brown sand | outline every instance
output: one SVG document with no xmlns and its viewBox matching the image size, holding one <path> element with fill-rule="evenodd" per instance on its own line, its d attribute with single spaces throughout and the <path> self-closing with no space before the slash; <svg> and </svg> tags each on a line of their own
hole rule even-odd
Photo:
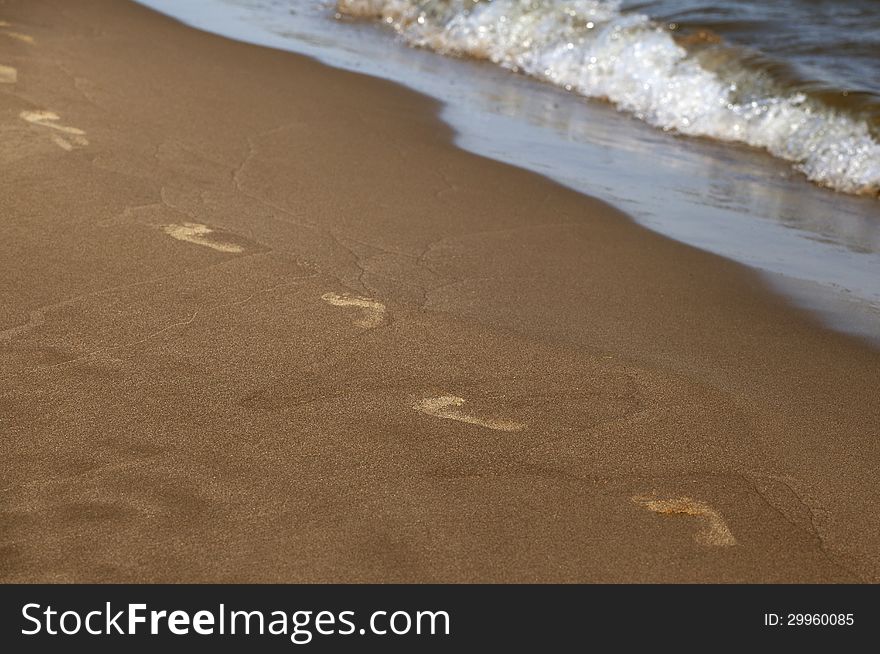
<svg viewBox="0 0 880 654">
<path fill-rule="evenodd" d="M 0 435 L 2 442 L 0 577 L 6 581 L 876 581 L 880 579 L 879 354 L 857 341 L 825 330 L 766 290 L 758 277 L 741 267 L 647 232 L 614 210 L 536 176 L 456 150 L 431 101 L 392 84 L 333 70 L 308 60 L 199 33 L 135 5 L 111 0 L 0 1 L 0 16 L 21 39 L 0 37 L 0 65 L 16 69 L 0 87 Z M 700 533 L 724 525 L 723 548 Z"/>
</svg>

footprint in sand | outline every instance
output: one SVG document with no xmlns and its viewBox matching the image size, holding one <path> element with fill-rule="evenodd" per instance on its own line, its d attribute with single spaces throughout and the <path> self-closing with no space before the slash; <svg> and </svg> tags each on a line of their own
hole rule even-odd
<svg viewBox="0 0 880 654">
<path fill-rule="evenodd" d="M 33 37 L 27 34 L 11 30 L 12 24 L 4 20 L 0 20 L 0 33 L 4 34 L 9 37 L 32 45 L 36 42 Z"/>
<path fill-rule="evenodd" d="M 0 83 L 4 83 L 13 84 L 17 82 L 17 70 L 11 66 L 0 65 Z"/>
<path fill-rule="evenodd" d="M 723 518 L 718 512 L 704 502 L 685 497 L 662 499 L 635 496 L 632 501 L 654 512 L 664 515 L 686 515 L 698 518 L 704 523 L 703 528 L 694 535 L 694 540 L 701 545 L 718 546 L 726 547 L 736 545 L 736 541 Z"/>
<path fill-rule="evenodd" d="M 457 409 L 467 401 L 462 398 L 449 395 L 441 396 L 422 399 L 413 405 L 413 409 L 430 416 L 463 422 L 490 429 L 504 431 L 519 431 L 525 428 L 524 423 L 492 419 L 482 419 L 467 414 Z"/>
<path fill-rule="evenodd" d="M 243 252 L 243 247 L 236 244 L 212 241 L 206 237 L 215 231 L 206 225 L 197 223 L 186 222 L 181 224 L 162 225 L 160 227 L 165 233 L 173 238 L 183 241 L 211 248 L 222 252 L 231 253 L 238 253 Z"/>
<path fill-rule="evenodd" d="M 353 306 L 363 309 L 363 313 L 362 317 L 355 321 L 355 324 L 365 329 L 369 329 L 378 326 L 383 322 L 386 309 L 384 304 L 373 299 L 356 296 L 352 296 L 345 294 L 340 295 L 335 293 L 326 293 L 320 298 L 334 306 L 345 307 Z"/>
<path fill-rule="evenodd" d="M 14 39 L 31 45 L 35 44 L 35 41 L 33 37 L 27 34 L 22 33 L 5 29 L 10 24 L 0 21 L 0 27 L 3 27 L 2 33 L 9 37 Z"/>
<path fill-rule="evenodd" d="M 61 118 L 52 111 L 22 111 L 20 117 L 24 120 L 35 125 L 48 128 L 66 135 L 66 138 L 57 134 L 53 134 L 53 140 L 58 146 L 67 151 L 72 150 L 75 146 L 85 146 L 89 143 L 85 136 L 85 132 L 78 128 L 62 125 L 56 122 Z"/>
</svg>

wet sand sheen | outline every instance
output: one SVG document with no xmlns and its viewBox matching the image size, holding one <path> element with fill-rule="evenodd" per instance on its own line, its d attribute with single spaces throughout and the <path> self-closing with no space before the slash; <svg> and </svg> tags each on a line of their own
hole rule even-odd
<svg viewBox="0 0 880 654">
<path fill-rule="evenodd" d="M 820 581 L 880 579 L 880 535 L 876 384 L 880 355 L 856 341 L 822 329 L 772 295 L 744 268 L 649 233 L 609 207 L 530 174 L 456 150 L 431 101 L 391 84 L 329 69 L 306 59 L 203 35 L 129 3 L 85 1 L 68 16 L 52 2 L 8 2 L 0 18 L 33 35 L 33 43 L 14 45 L 18 84 L 0 95 L 0 124 L 8 135 L 1 195 L 0 410 L 8 450 L 3 462 L 1 578 L 7 581 Z M 47 134 L 88 137 L 87 145 L 60 149 Z M 41 67 L 39 57 L 66 62 L 63 67 Z"/>
</svg>

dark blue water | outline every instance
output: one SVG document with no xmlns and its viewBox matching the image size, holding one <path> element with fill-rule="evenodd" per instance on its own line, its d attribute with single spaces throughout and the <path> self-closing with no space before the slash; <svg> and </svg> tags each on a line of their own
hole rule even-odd
<svg viewBox="0 0 880 654">
<path fill-rule="evenodd" d="M 656 0 L 649 2 L 626 0 L 622 5 L 623 10 L 643 12 L 682 31 L 710 30 L 731 43 L 749 48 L 758 56 L 765 55 L 767 64 L 777 64 L 776 73 L 803 82 L 811 82 L 849 97 L 851 102 L 862 100 L 875 106 L 880 96 L 880 3 L 875 0 L 742 0 L 731 1 L 706 0 Z"/>
</svg>

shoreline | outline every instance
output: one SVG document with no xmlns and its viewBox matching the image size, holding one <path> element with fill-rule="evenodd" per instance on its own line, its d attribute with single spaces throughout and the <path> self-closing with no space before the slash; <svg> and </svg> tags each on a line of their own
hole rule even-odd
<svg viewBox="0 0 880 654">
<path fill-rule="evenodd" d="M 62 2 L 0 4 L 1 16 L 35 41 L 4 46 L 2 63 L 17 68 L 17 84 L 3 90 L 2 122 L 11 144 L 0 208 L 7 217 L 0 347 L 6 372 L 0 390 L 0 413 L 11 434 L 5 469 L 3 581 L 828 581 L 880 579 L 876 424 L 880 416 L 874 397 L 880 354 L 854 339 L 832 332 L 772 294 L 754 271 L 647 231 L 614 209 L 536 175 L 461 151 L 437 116 L 438 104 L 392 83 L 335 70 L 301 57 L 200 33 L 134 4 L 88 1 L 71 13 Z M 696 537 L 719 516 L 735 544 Z M 25 121 L 23 111 L 58 115 Z"/>
<path fill-rule="evenodd" d="M 874 348 L 880 347 L 880 289 L 876 281 L 880 267 L 880 232 L 877 228 L 877 202 L 867 198 L 846 197 L 806 183 L 787 165 L 761 151 L 734 144 L 663 133 L 612 108 L 481 61 L 449 57 L 403 44 L 381 27 L 365 21 L 335 21 L 321 10 L 296 3 L 295 17 L 261 4 L 253 9 L 216 0 L 193 0 L 183 4 L 160 0 L 138 0 L 142 4 L 198 29 L 239 41 L 309 56 L 329 66 L 394 82 L 443 103 L 438 116 L 455 131 L 455 143 L 467 151 L 545 176 L 589 197 L 600 198 L 655 232 L 756 269 L 789 301 L 815 315 L 825 326 L 866 339 Z"/>
</svg>

